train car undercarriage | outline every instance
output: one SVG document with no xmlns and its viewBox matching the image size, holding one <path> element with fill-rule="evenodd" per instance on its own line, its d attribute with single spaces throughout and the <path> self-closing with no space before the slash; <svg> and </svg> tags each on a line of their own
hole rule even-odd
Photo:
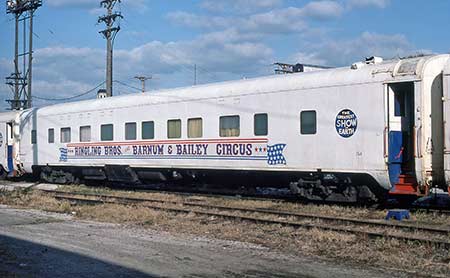
<svg viewBox="0 0 450 278">
<path fill-rule="evenodd" d="M 369 174 L 313 172 L 290 172 L 268 171 L 186 169 L 168 169 L 132 168 L 126 165 L 107 165 L 103 167 L 65 167 L 33 166 L 34 177 L 49 183 L 68 184 L 86 183 L 91 184 L 118 184 L 132 188 L 146 188 L 163 184 L 167 187 L 188 188 L 197 187 L 208 188 L 212 191 L 225 190 L 238 194 L 255 192 L 256 188 L 281 188 L 288 189 L 292 195 L 300 199 L 309 201 L 355 203 L 381 203 L 386 199 L 387 193 Z"/>
</svg>

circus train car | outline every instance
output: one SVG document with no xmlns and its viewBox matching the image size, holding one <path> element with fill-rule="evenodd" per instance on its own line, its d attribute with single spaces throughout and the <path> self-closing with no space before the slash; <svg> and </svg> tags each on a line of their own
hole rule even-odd
<svg viewBox="0 0 450 278">
<path fill-rule="evenodd" d="M 194 183 L 217 184 L 223 186 L 256 186 L 287 187 L 301 198 L 313 200 L 356 202 L 379 202 L 389 195 L 423 195 L 434 185 L 444 186 L 448 180 L 450 166 L 444 129 L 448 124 L 448 107 L 442 104 L 444 90 L 448 87 L 449 55 L 434 55 L 386 61 L 374 57 L 347 67 L 234 81 L 53 105 L 21 112 L 17 114 L 3 113 L 0 117 L 3 147 L 0 157 L 4 171 L 12 175 L 31 173 L 48 182 L 67 183 L 81 181 L 106 181 L 139 184 L 159 182 L 185 184 Z M 5 139 L 12 134 L 11 141 Z M 8 129 L 12 122 L 12 132 Z"/>
</svg>

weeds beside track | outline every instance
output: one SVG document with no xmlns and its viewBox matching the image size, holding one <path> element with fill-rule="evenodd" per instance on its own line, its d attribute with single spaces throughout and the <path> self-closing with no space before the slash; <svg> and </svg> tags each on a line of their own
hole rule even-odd
<svg viewBox="0 0 450 278">
<path fill-rule="evenodd" d="M 445 229 L 432 227 L 382 221 L 366 220 L 339 217 L 335 217 L 313 214 L 291 212 L 261 208 L 247 208 L 232 206 L 215 205 L 195 202 L 175 201 L 152 198 L 146 198 L 124 197 L 106 194 L 86 193 L 58 191 L 43 191 L 60 200 L 66 200 L 75 203 L 104 204 L 137 205 L 156 210 L 162 210 L 174 213 L 190 213 L 238 221 L 246 221 L 256 223 L 288 226 L 296 228 L 301 228 L 310 229 L 314 228 L 342 233 L 348 233 L 370 238 L 387 238 L 405 241 L 412 241 L 450 248 L 450 243 L 447 238 L 450 236 L 450 229 Z"/>
</svg>

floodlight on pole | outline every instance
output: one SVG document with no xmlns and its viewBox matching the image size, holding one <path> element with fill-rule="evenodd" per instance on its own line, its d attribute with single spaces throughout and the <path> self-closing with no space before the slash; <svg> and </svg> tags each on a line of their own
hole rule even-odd
<svg viewBox="0 0 450 278">
<path fill-rule="evenodd" d="M 8 0 L 7 3 L 7 8 L 9 9 L 13 9 L 17 4 L 16 0 Z"/>
</svg>

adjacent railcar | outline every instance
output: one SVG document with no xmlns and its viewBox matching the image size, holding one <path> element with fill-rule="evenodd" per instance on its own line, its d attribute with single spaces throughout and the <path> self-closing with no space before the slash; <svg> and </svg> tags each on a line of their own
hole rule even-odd
<svg viewBox="0 0 450 278">
<path fill-rule="evenodd" d="M 443 151 L 444 161 L 445 183 L 447 186 L 447 190 L 450 194 L 450 61 L 448 61 L 443 71 L 443 96 L 442 100 L 443 104 L 443 135 L 442 133 L 443 139 Z M 436 101 L 435 107 L 439 107 L 439 101 Z"/>
<path fill-rule="evenodd" d="M 233 186 L 288 186 L 301 197 L 313 200 L 340 201 L 378 201 L 384 199 L 389 191 L 393 194 L 423 194 L 434 184 L 445 185 L 444 171 L 443 98 L 443 72 L 450 55 L 430 56 L 380 62 L 376 58 L 349 67 L 286 75 L 280 75 L 115 97 L 54 105 L 0 116 L 1 131 L 12 138 L 0 154 L 3 170 L 13 174 L 33 173 L 50 182 L 73 182 L 79 179 L 122 182 L 133 184 L 159 181 L 182 183 L 213 183 Z"/>
</svg>

